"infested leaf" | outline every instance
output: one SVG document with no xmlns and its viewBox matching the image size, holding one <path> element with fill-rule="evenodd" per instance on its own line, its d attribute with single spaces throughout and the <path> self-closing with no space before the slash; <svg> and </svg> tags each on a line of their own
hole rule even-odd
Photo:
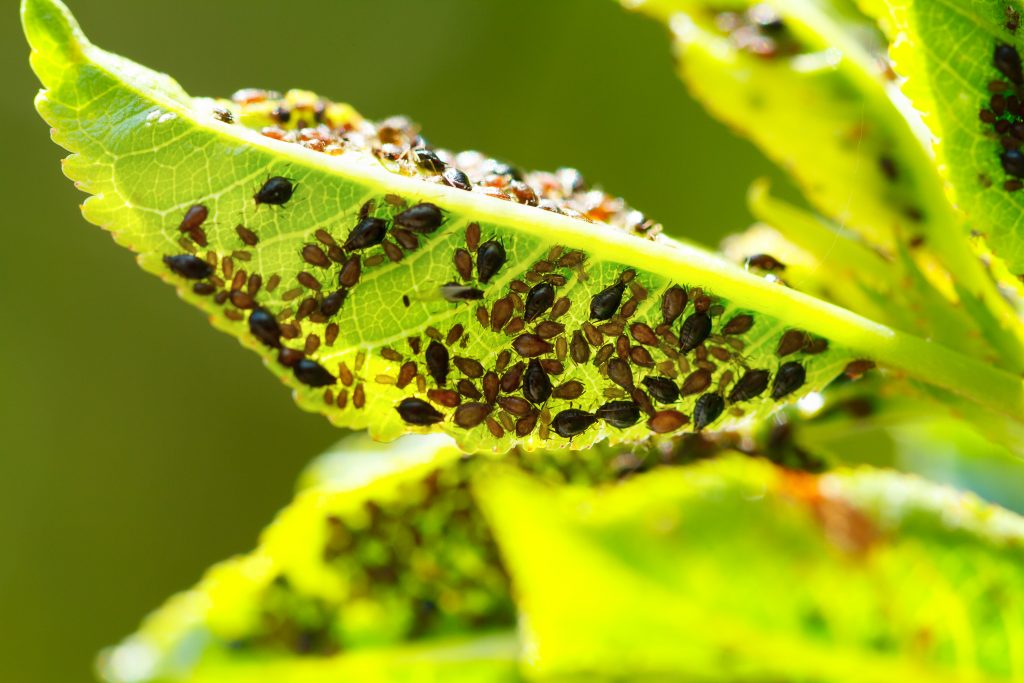
<svg viewBox="0 0 1024 683">
<path fill-rule="evenodd" d="M 613 489 L 550 489 L 511 472 L 481 477 L 476 487 L 507 563 L 519 602 L 528 674 L 543 679 L 596 671 L 637 680 L 735 680 L 896 681 L 1010 681 L 1019 679 L 1024 629 L 1023 521 L 1018 516 L 915 478 L 867 469 L 820 475 L 795 474 L 752 459 L 733 457 L 675 470 L 653 472 Z"/>
<path fill-rule="evenodd" d="M 173 81 L 88 44 L 65 8 L 54 0 L 23 0 L 23 22 L 33 50 L 32 63 L 46 89 L 36 101 L 57 142 L 72 152 L 64 171 L 92 196 L 84 203 L 85 218 L 110 230 L 119 243 L 139 253 L 141 267 L 174 284 L 183 298 L 210 315 L 213 325 L 237 337 L 293 389 L 301 407 L 326 414 L 334 423 L 389 440 L 409 431 L 445 431 L 466 450 L 506 450 L 513 445 L 585 447 L 603 439 L 620 441 L 701 428 L 722 429 L 827 384 L 851 359 L 871 357 L 1015 417 L 1024 414 L 1024 388 L 1019 379 L 744 273 L 703 251 L 656 236 L 658 227 L 607 194 L 590 192 L 575 172 L 525 174 L 476 153 L 453 154 L 427 147 L 407 119 L 368 122 L 351 108 L 304 92 L 239 91 L 232 100 L 192 99 Z M 772 376 L 763 394 L 718 404 L 752 367 Z M 680 401 L 661 406 L 639 387 L 654 374 L 680 384 Z M 554 288 L 551 307 L 538 304 L 537 287 Z M 727 332 L 737 316 L 753 321 L 740 332 Z"/>
</svg>

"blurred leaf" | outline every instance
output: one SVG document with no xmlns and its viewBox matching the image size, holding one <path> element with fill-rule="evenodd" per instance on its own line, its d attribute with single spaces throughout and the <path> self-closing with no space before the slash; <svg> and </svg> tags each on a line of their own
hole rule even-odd
<svg viewBox="0 0 1024 683">
<path fill-rule="evenodd" d="M 601 225 L 563 215 L 592 193 L 562 197 L 558 175 L 532 175 L 540 194 L 555 193 L 546 211 L 490 197 L 497 185 L 461 190 L 458 174 L 438 183 L 439 159 L 410 161 L 421 143 L 408 122 L 392 119 L 374 127 L 348 107 L 295 91 L 284 97 L 243 91 L 231 101 L 192 100 L 170 79 L 91 46 L 57 0 L 23 0 L 23 22 L 33 50 L 32 64 L 45 87 L 36 102 L 59 144 L 72 151 L 64 170 L 93 196 L 83 205 L 86 218 L 113 231 L 116 241 L 140 253 L 140 265 L 176 285 L 181 296 L 211 315 L 211 322 L 261 354 L 275 373 L 294 388 L 300 406 L 326 414 L 337 425 L 366 429 L 385 440 L 409 431 L 443 430 L 456 436 L 464 450 L 505 450 L 517 443 L 583 448 L 601 439 L 627 440 L 689 428 L 723 427 L 829 382 L 849 360 L 863 356 L 901 368 L 999 411 L 1024 415 L 1024 384 L 932 344 L 895 333 L 822 302 L 761 281 L 704 252 L 667 240 L 641 239 L 619 199 L 603 198 L 588 211 L 617 225 Z M 523 291 L 546 279 L 569 308 L 560 319 L 524 323 Z M 701 371 L 708 374 L 670 408 L 657 410 L 640 387 L 650 374 L 672 384 Z M 718 394 L 730 395 L 749 367 L 769 372 L 772 380 L 760 395 L 725 406 Z M 627 419 L 599 420 L 599 410 L 609 399 L 635 401 L 652 417 L 641 421 L 634 406 Z M 505 168 L 507 189 L 529 205 L 534 189 L 510 180 L 517 172 Z M 670 290 L 680 295 L 673 324 L 665 323 L 661 307 Z M 516 379 L 533 356 L 532 393 Z M 497 163 L 469 153 L 458 157 L 479 170 Z M 517 408 L 499 402 L 500 376 Z M 342 264 L 361 263 L 361 276 L 347 279 Z M 449 300 L 455 293 L 483 297 L 478 303 Z M 396 223 L 417 228 L 398 236 Z M 309 132 L 318 119 L 331 123 Z"/>
<path fill-rule="evenodd" d="M 787 472 L 760 461 L 735 457 L 645 475 L 613 489 L 550 489 L 508 470 L 477 479 L 475 487 L 510 571 L 519 606 L 524 655 L 531 675 L 541 679 L 595 672 L 638 680 L 700 680 L 929 681 L 1019 681 L 1024 664 L 1024 520 L 964 495 L 907 476 L 864 470 L 817 476 Z"/>
</svg>

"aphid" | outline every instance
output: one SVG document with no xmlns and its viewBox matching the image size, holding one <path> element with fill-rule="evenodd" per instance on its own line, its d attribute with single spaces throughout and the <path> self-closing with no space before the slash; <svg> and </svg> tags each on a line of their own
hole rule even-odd
<svg viewBox="0 0 1024 683">
<path fill-rule="evenodd" d="M 593 425 L 598 419 L 596 415 L 579 409 L 568 409 L 561 412 L 555 416 L 551 423 L 551 428 L 560 436 L 564 438 L 571 438 L 583 433 Z"/>
<path fill-rule="evenodd" d="M 484 376 L 482 382 L 483 389 L 486 402 L 490 404 L 494 403 L 498 396 L 499 388 L 499 378 L 495 371 L 488 371 Z"/>
<path fill-rule="evenodd" d="M 289 201 L 293 195 L 296 187 L 289 179 L 280 176 L 276 176 L 267 180 L 260 189 L 254 196 L 255 204 L 283 205 Z"/>
<path fill-rule="evenodd" d="M 440 291 L 443 298 L 450 302 L 456 302 L 483 299 L 484 293 L 482 290 L 452 282 L 441 286 Z"/>
<path fill-rule="evenodd" d="M 570 380 L 555 388 L 551 393 L 554 398 L 565 400 L 572 400 L 578 398 L 584 393 L 585 389 L 584 385 L 580 382 L 575 380 Z"/>
<path fill-rule="evenodd" d="M 193 292 L 198 295 L 205 296 L 212 294 L 216 291 L 216 287 L 211 283 L 198 282 L 193 285 Z"/>
<path fill-rule="evenodd" d="M 545 339 L 549 339 L 564 333 L 564 325 L 550 320 L 546 320 L 539 323 L 536 328 L 537 335 Z"/>
<path fill-rule="evenodd" d="M 573 361 L 579 364 L 585 363 L 589 360 L 590 354 L 590 347 L 580 330 L 576 330 L 573 334 L 569 350 Z"/>
<path fill-rule="evenodd" d="M 687 317 L 684 321 L 681 327 L 679 337 L 679 344 L 680 350 L 684 353 L 688 353 L 704 342 L 707 338 L 711 331 L 712 325 L 711 317 L 705 313 L 697 312 Z"/>
<path fill-rule="evenodd" d="M 633 363 L 642 367 L 653 367 L 655 363 L 653 358 L 648 350 L 641 346 L 635 346 L 629 349 L 629 358 Z"/>
<path fill-rule="evenodd" d="M 461 396 L 455 391 L 444 389 L 433 389 L 427 391 L 428 397 L 433 401 L 445 407 L 456 407 L 461 401 Z"/>
<path fill-rule="evenodd" d="M 311 265 L 326 268 L 330 267 L 331 263 L 326 254 L 321 248 L 314 244 L 306 244 L 302 250 L 302 257 L 305 262 Z"/>
<path fill-rule="evenodd" d="M 453 262 L 457 272 L 462 280 L 469 280 L 472 276 L 472 259 L 468 251 L 458 247 L 453 254 Z"/>
<path fill-rule="evenodd" d="M 609 359 L 607 368 L 608 378 L 618 385 L 627 390 L 632 390 L 634 386 L 632 370 L 628 363 L 618 358 Z"/>
<path fill-rule="evenodd" d="M 1024 74 L 1019 54 L 1015 48 L 1007 44 L 1000 43 L 995 46 L 993 58 L 993 64 L 1008 80 L 1017 85 L 1024 85 Z"/>
<path fill-rule="evenodd" d="M 467 379 L 461 379 L 456 383 L 456 387 L 460 394 L 472 400 L 478 400 L 482 398 L 482 395 L 472 382 Z"/>
<path fill-rule="evenodd" d="M 652 397 L 660 403 L 675 403 L 679 398 L 679 389 L 673 381 L 665 377 L 653 376 L 648 376 L 642 380 L 642 382 Z"/>
<path fill-rule="evenodd" d="M 749 400 L 758 396 L 767 388 L 769 381 L 770 373 L 765 370 L 756 369 L 749 370 L 739 379 L 730 392 L 728 397 L 729 401 L 734 403 Z"/>
<path fill-rule="evenodd" d="M 647 425 L 653 432 L 661 434 L 675 431 L 689 422 L 689 417 L 681 412 L 674 410 L 666 410 L 655 413 L 648 421 Z"/>
<path fill-rule="evenodd" d="M 474 359 L 456 356 L 453 361 L 457 368 L 466 376 L 475 379 L 483 376 L 484 370 L 483 365 Z"/>
<path fill-rule="evenodd" d="M 217 106 L 213 108 L 212 113 L 214 118 L 219 121 L 228 124 L 233 124 L 235 120 L 234 115 L 231 111 L 223 107 Z"/>
<path fill-rule="evenodd" d="M 636 402 L 629 400 L 619 400 L 608 402 L 599 407 L 596 412 L 596 416 L 612 426 L 621 429 L 627 428 L 635 424 L 640 419 L 640 407 Z"/>
<path fill-rule="evenodd" d="M 462 171 L 453 167 L 448 167 L 442 174 L 442 179 L 444 183 L 454 188 L 468 191 L 472 191 L 472 185 L 468 176 Z"/>
<path fill-rule="evenodd" d="M 658 346 L 658 340 L 654 331 L 647 324 L 637 322 L 630 326 L 630 333 L 635 340 L 639 343 L 654 346 Z"/>
<path fill-rule="evenodd" d="M 361 265 L 359 255 L 352 255 L 347 260 L 342 267 L 339 277 L 339 284 L 343 287 L 352 287 L 358 283 L 361 272 Z"/>
<path fill-rule="evenodd" d="M 450 368 L 450 357 L 447 348 L 442 344 L 436 341 L 431 341 L 425 352 L 425 358 L 427 367 L 429 373 L 439 387 L 445 385 Z"/>
<path fill-rule="evenodd" d="M 555 296 L 555 289 L 548 282 L 540 282 L 532 287 L 529 291 L 526 297 L 524 315 L 524 320 L 530 322 L 544 313 L 553 305 Z"/>
<path fill-rule="evenodd" d="M 681 390 L 682 395 L 686 396 L 698 393 L 710 386 L 712 379 L 711 372 L 705 369 L 699 369 L 686 377 L 682 385 Z"/>
<path fill-rule="evenodd" d="M 414 150 L 418 165 L 423 168 L 436 173 L 440 173 L 445 169 L 446 165 L 432 150 L 422 148 Z"/>
<path fill-rule="evenodd" d="M 441 422 L 444 418 L 443 414 L 438 411 L 427 402 L 421 399 L 412 397 L 409 397 L 402 400 L 395 409 L 406 423 L 419 426 L 428 426 Z"/>
<path fill-rule="evenodd" d="M 441 211 L 436 205 L 429 203 L 420 203 L 409 208 L 394 217 L 394 224 L 419 233 L 432 233 L 443 223 L 443 215 Z"/>
<path fill-rule="evenodd" d="M 530 361 L 523 375 L 523 394 L 526 399 L 535 404 L 543 403 L 551 396 L 552 390 L 552 385 L 548 376 L 537 359 L 533 357 Z"/>
<path fill-rule="evenodd" d="M 527 357 L 533 357 L 552 352 L 553 345 L 537 335 L 531 334 L 522 334 L 515 339 L 512 344 L 513 348 L 520 356 Z"/>
<path fill-rule="evenodd" d="M 779 399 L 797 390 L 804 384 L 806 377 L 806 372 L 804 367 L 798 362 L 792 361 L 784 364 L 780 367 L 776 374 L 772 389 L 772 399 Z"/>
<path fill-rule="evenodd" d="M 384 252 L 390 261 L 394 263 L 400 262 L 403 258 L 403 254 L 400 248 L 392 242 L 388 240 L 384 240 L 382 244 Z"/>
<path fill-rule="evenodd" d="M 849 362 L 844 370 L 844 374 L 851 379 L 856 379 L 875 367 L 875 363 L 873 361 L 865 359 L 860 359 Z"/>
<path fill-rule="evenodd" d="M 677 285 L 672 285 L 665 293 L 662 298 L 661 307 L 663 322 L 667 325 L 671 325 L 681 314 L 685 308 L 688 300 L 688 296 L 686 290 Z"/>
<path fill-rule="evenodd" d="M 744 264 L 747 269 L 752 267 L 766 271 L 786 270 L 786 266 L 776 258 L 768 254 L 755 254 L 746 258 Z"/>
<path fill-rule="evenodd" d="M 293 367 L 293 375 L 302 383 L 314 388 L 334 385 L 338 380 L 324 368 L 313 360 L 304 358 L 296 363 Z"/>
<path fill-rule="evenodd" d="M 734 317 L 728 321 L 722 329 L 722 333 L 728 335 L 737 335 L 744 334 L 752 328 L 754 321 L 752 315 L 742 314 Z"/>
<path fill-rule="evenodd" d="M 804 352 L 810 354 L 817 354 L 822 353 L 828 349 L 828 341 L 823 338 L 810 338 L 809 335 L 803 349 Z"/>
<path fill-rule="evenodd" d="M 700 396 L 697 400 L 694 407 L 694 431 L 700 431 L 715 421 L 723 412 L 725 405 L 724 401 L 720 395 L 716 393 L 707 393 Z"/>
<path fill-rule="evenodd" d="M 621 303 L 622 296 L 627 284 L 620 280 L 620 281 L 606 288 L 594 296 L 591 301 L 590 308 L 590 319 L 602 321 L 610 319 L 617 311 Z"/>
<path fill-rule="evenodd" d="M 311 274 L 303 271 L 296 276 L 297 281 L 306 288 L 316 291 L 320 290 L 322 286 L 320 282 Z"/>
<path fill-rule="evenodd" d="M 582 324 L 581 329 L 588 342 L 595 347 L 602 345 L 603 341 L 603 336 L 593 324 L 588 321 L 586 321 Z"/>
<path fill-rule="evenodd" d="M 458 426 L 465 429 L 471 429 L 481 424 L 492 411 L 492 407 L 483 403 L 471 402 L 460 405 L 455 411 L 453 417 L 453 422 Z"/>
<path fill-rule="evenodd" d="M 233 305 L 241 309 L 249 309 L 255 307 L 255 301 L 252 296 L 244 292 L 236 290 L 230 293 L 229 297 Z"/>
<path fill-rule="evenodd" d="M 615 348 L 613 344 L 606 344 L 599 349 L 596 354 L 593 363 L 595 366 L 599 367 L 605 364 L 615 353 Z"/>
<path fill-rule="evenodd" d="M 281 344 L 280 340 L 281 334 L 281 330 L 275 317 L 267 310 L 263 308 L 255 308 L 250 314 L 248 322 L 250 333 L 265 345 L 271 348 L 279 348 Z"/>
<path fill-rule="evenodd" d="M 312 297 L 310 297 L 303 300 L 299 306 L 296 315 L 296 320 L 301 320 L 307 317 L 317 309 L 318 303 L 316 299 Z"/>
<path fill-rule="evenodd" d="M 492 306 L 490 317 L 490 323 L 491 329 L 495 332 L 500 331 L 511 318 L 514 311 L 514 305 L 511 297 L 503 297 L 495 302 Z"/>
<path fill-rule="evenodd" d="M 807 334 L 798 330 L 787 330 L 780 339 L 776 352 L 778 356 L 783 357 L 801 350 L 807 341 Z"/>
<path fill-rule="evenodd" d="M 306 339 L 304 347 L 304 352 L 308 355 L 314 354 L 320 345 L 320 338 L 314 334 L 309 334 Z M 392 378 L 388 377 L 389 381 Z"/>
<path fill-rule="evenodd" d="M 163 261 L 173 272 L 182 277 L 195 280 L 206 278 L 212 274 L 214 269 L 209 263 L 197 257 L 190 254 L 184 254 L 180 255 L 163 257 Z"/>
<path fill-rule="evenodd" d="M 1024 178 L 1024 154 L 1018 149 L 1010 149 L 1003 152 L 1000 156 L 1000 162 L 1005 172 L 1010 175 L 1020 178 Z"/>
<path fill-rule="evenodd" d="M 386 236 L 387 224 L 384 220 L 374 217 L 365 217 L 353 228 L 343 246 L 344 250 L 348 251 L 364 249 L 381 244 Z"/>
<path fill-rule="evenodd" d="M 283 348 L 279 351 L 277 360 L 282 365 L 286 367 L 293 367 L 304 358 L 303 352 L 295 349 L 287 348 Z"/>
<path fill-rule="evenodd" d="M 520 386 L 522 375 L 526 367 L 526 363 L 518 362 L 509 369 L 500 379 L 500 387 L 503 392 L 510 393 L 517 390 Z"/>
<path fill-rule="evenodd" d="M 506 263 L 506 252 L 504 246 L 499 242 L 495 240 L 489 240 L 479 246 L 477 253 L 477 273 L 479 282 L 486 284 L 501 268 Z"/>
<path fill-rule="evenodd" d="M 465 235 L 467 248 L 472 252 L 476 252 L 478 248 L 481 235 L 480 223 L 474 222 L 467 227 Z"/>
<path fill-rule="evenodd" d="M 193 205 L 187 211 L 179 227 L 180 232 L 191 232 L 197 229 L 204 223 L 208 216 L 208 210 L 206 206 L 202 205 Z"/>
<path fill-rule="evenodd" d="M 551 309 L 550 317 L 555 320 L 568 312 L 571 306 L 571 301 L 566 297 L 560 297 L 554 304 Z"/>
<path fill-rule="evenodd" d="M 407 250 L 416 250 L 419 246 L 419 240 L 413 233 L 403 228 L 397 227 L 393 227 L 391 231 L 391 235 L 401 247 Z"/>
<path fill-rule="evenodd" d="M 461 323 L 457 323 L 450 328 L 445 338 L 446 345 L 450 346 L 455 344 L 463 336 L 465 329 Z"/>
</svg>

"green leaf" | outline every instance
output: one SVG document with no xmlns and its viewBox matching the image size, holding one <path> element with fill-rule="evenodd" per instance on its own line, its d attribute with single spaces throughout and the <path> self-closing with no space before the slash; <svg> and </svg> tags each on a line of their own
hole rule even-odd
<svg viewBox="0 0 1024 683">
<path fill-rule="evenodd" d="M 1014 86 L 993 62 L 997 45 L 1024 47 L 1013 16 L 1021 8 L 1013 3 L 978 0 L 970 2 L 943 0 L 875 0 L 864 4 L 881 17 L 891 37 L 896 71 L 907 78 L 905 89 L 915 106 L 925 114 L 928 125 L 938 142 L 935 149 L 954 191 L 955 202 L 966 214 L 973 228 L 986 234 L 993 250 L 1016 275 L 1024 272 L 1024 236 L 1021 231 L 1024 193 L 1004 186 L 1017 178 L 1004 170 L 1000 157 L 1004 150 L 994 124 L 978 118 L 983 110 L 991 111 L 992 84 L 1003 83 L 1007 88 L 1003 98 L 1014 94 Z M 1022 119 L 1014 113 L 999 113 L 998 118 L 1014 124 Z"/>
<path fill-rule="evenodd" d="M 1024 670 L 1024 519 L 971 498 L 911 477 L 864 469 L 817 476 L 782 471 L 764 462 L 734 456 L 678 470 L 659 470 L 612 489 L 552 489 L 507 471 L 479 478 L 475 486 L 508 565 L 518 600 L 527 671 L 540 679 L 594 672 L 636 680 L 700 680 L 929 681 L 1012 681 Z"/>
<path fill-rule="evenodd" d="M 211 316 L 211 322 L 260 354 L 268 367 L 292 388 L 301 407 L 323 413 L 334 422 L 387 440 L 409 431 L 446 431 L 466 450 L 506 450 L 516 443 L 584 448 L 601 439 L 634 440 L 656 432 L 725 427 L 775 408 L 773 393 L 787 400 L 823 386 L 854 358 L 869 356 L 1012 416 L 1024 416 L 1024 383 L 984 364 L 885 328 L 819 301 L 751 276 L 696 248 L 662 239 L 612 197 L 577 190 L 573 173 L 526 175 L 549 210 L 510 201 L 512 195 L 532 205 L 532 187 L 501 180 L 508 191 L 478 182 L 468 191 L 440 182 L 430 159 L 413 164 L 411 123 L 392 119 L 375 126 L 350 108 L 295 91 L 283 97 L 247 91 L 228 102 L 189 98 L 172 80 L 89 45 L 65 7 L 54 0 L 23 0 L 23 23 L 33 49 L 32 64 L 45 87 L 36 104 L 58 143 L 72 152 L 63 169 L 90 197 L 82 206 L 86 219 L 112 231 L 117 242 L 139 253 L 140 266 L 175 285 L 181 297 Z M 542 373 L 559 390 L 541 407 L 526 406 L 511 368 L 525 368 L 530 354 L 540 354 Z M 558 319 L 523 321 L 525 290 L 542 281 L 548 281 L 569 307 Z M 701 389 L 671 405 L 651 405 L 642 380 L 657 373 L 678 384 L 702 370 Z M 722 406 L 713 393 L 729 395 L 748 367 L 767 370 L 773 382 L 759 397 Z M 593 416 L 610 400 L 636 400 L 654 416 L 621 429 Z M 443 225 L 396 233 L 403 212 L 426 203 L 440 207 Z M 689 305 L 671 325 L 663 322 L 662 301 L 671 287 L 685 287 Z M 677 340 L 687 322 L 706 323 L 710 315 L 711 331 L 705 342 L 685 351 Z M 492 277 L 480 276 L 482 243 L 502 244 L 506 257 Z M 431 372 L 425 359 L 431 343 L 446 348 L 451 362 L 447 377 Z M 451 158 L 477 175 L 496 163 L 470 153 Z M 383 225 L 387 240 L 362 249 L 348 241 L 356 234 L 367 237 Z M 477 301 L 446 301 L 446 282 L 483 297 Z M 725 334 L 741 314 L 754 322 L 749 332 Z M 343 263 L 361 262 L 361 276 L 343 280 Z M 778 370 L 789 362 L 789 379 L 807 374 L 804 382 L 778 380 Z M 301 132 L 320 119 L 331 126 Z M 510 393 L 497 391 L 508 374 Z M 361 211 L 383 223 L 365 223 Z M 511 321 L 492 330 L 494 318 Z"/>
<path fill-rule="evenodd" d="M 309 469 L 297 497 L 264 532 L 255 551 L 214 566 L 196 588 L 176 596 L 148 618 L 138 632 L 104 655 L 100 670 L 111 683 L 264 681 L 316 682 L 366 676 L 389 681 L 451 680 L 448 676 L 463 675 L 456 680 L 515 680 L 514 609 L 494 543 L 469 491 L 468 474 L 474 461 L 464 459 L 448 437 L 413 436 L 384 447 L 362 435 L 348 438 Z"/>
</svg>

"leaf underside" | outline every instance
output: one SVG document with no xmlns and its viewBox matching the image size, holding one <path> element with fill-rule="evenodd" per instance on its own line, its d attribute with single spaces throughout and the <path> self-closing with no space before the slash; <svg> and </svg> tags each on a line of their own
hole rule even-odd
<svg viewBox="0 0 1024 683">
<path fill-rule="evenodd" d="M 408 120 L 365 121 L 353 109 L 298 90 L 284 95 L 242 90 L 231 100 L 191 99 L 174 81 L 89 45 L 64 7 L 49 0 L 26 0 L 24 13 L 34 68 L 46 88 L 36 101 L 40 113 L 54 128 L 54 140 L 72 152 L 63 169 L 90 197 L 82 207 L 86 219 L 112 232 L 118 243 L 138 253 L 140 266 L 176 286 L 181 297 L 210 315 L 212 324 L 261 354 L 267 366 L 293 389 L 300 406 L 386 441 L 408 431 L 447 431 L 463 449 L 505 451 L 514 444 L 584 448 L 604 438 L 619 442 L 685 430 L 725 428 L 825 384 L 858 354 L 829 336 L 842 330 L 865 345 L 876 331 L 829 323 L 822 304 L 757 279 L 699 250 L 655 236 L 659 227 L 611 196 L 589 190 L 574 171 L 525 174 L 475 153 L 453 154 L 426 148 Z M 553 300 L 529 321 L 526 305 L 549 284 Z"/>
</svg>

